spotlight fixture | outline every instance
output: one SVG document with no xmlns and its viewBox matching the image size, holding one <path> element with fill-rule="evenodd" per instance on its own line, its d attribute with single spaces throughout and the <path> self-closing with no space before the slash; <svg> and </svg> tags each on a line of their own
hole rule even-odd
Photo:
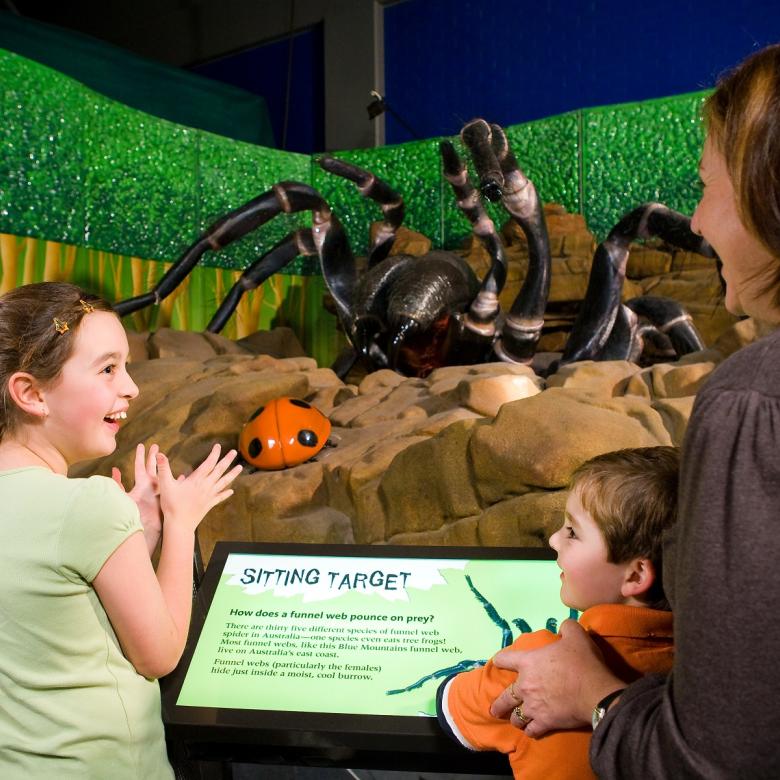
<svg viewBox="0 0 780 780">
<path fill-rule="evenodd" d="M 368 114 L 369 120 L 372 120 L 386 112 L 394 117 L 401 126 L 415 139 L 420 140 L 421 136 L 390 106 L 385 97 L 375 90 L 371 90 L 370 93 L 371 100 L 366 107 Z"/>
</svg>

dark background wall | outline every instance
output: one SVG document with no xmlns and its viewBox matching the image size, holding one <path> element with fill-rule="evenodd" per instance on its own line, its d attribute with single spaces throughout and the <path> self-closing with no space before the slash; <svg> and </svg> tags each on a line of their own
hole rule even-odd
<svg viewBox="0 0 780 780">
<path fill-rule="evenodd" d="M 324 52 L 323 41 L 323 22 L 312 27 L 272 42 L 248 48 L 240 52 L 219 57 L 203 64 L 192 66 L 191 70 L 204 76 L 231 84 L 264 97 L 268 108 L 277 147 L 285 150 L 309 153 L 323 150 L 325 146 L 324 80 L 323 73 Z"/>
<path fill-rule="evenodd" d="M 390 105 L 422 137 L 456 134 L 465 121 L 479 115 L 504 125 L 523 122 L 580 108 L 680 94 L 713 86 L 718 74 L 758 47 L 780 40 L 780 2 L 733 0 L 627 2 L 616 0 L 518 2 L 514 0 L 405 0 L 384 9 L 386 99 Z M 392 115 L 387 119 L 386 138 L 389 143 L 412 139 L 412 134 Z"/>
<path fill-rule="evenodd" d="M 36 0 L 12 0 L 19 13 L 93 35 L 148 57 L 225 81 L 266 97 L 278 146 L 301 152 L 364 147 L 456 133 L 464 121 L 478 115 L 509 125 L 580 108 L 689 92 L 713 86 L 717 75 L 760 46 L 780 40 L 780 1 L 721 0 L 630 2 L 611 0 L 572 2 L 512 0 L 240 0 L 136 0 L 132 3 L 107 3 L 102 0 L 76 0 L 60 5 Z M 366 112 L 371 88 L 385 95 L 390 111 L 371 123 Z"/>
</svg>

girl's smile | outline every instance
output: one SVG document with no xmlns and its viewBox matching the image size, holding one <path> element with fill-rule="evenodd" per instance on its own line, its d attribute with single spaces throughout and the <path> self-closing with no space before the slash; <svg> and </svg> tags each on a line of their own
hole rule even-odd
<svg viewBox="0 0 780 780">
<path fill-rule="evenodd" d="M 68 466 L 79 461 L 107 455 L 114 451 L 121 420 L 126 419 L 129 401 L 138 395 L 138 389 L 126 370 L 129 348 L 124 330 L 118 318 L 110 312 L 96 311 L 84 316 L 76 333 L 73 353 L 64 365 L 61 373 L 52 386 L 41 391 L 47 412 L 41 432 L 47 446 L 58 454 L 66 472 Z"/>
</svg>

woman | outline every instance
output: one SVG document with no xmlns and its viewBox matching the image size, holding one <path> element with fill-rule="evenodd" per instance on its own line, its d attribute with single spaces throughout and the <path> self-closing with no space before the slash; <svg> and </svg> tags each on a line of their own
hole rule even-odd
<svg viewBox="0 0 780 780">
<path fill-rule="evenodd" d="M 698 394 L 683 447 L 680 492 L 680 522 L 665 543 L 664 581 L 675 615 L 675 665 L 669 678 L 649 677 L 628 686 L 606 669 L 593 643 L 573 620 L 562 626 L 562 641 L 533 653 L 503 652 L 495 663 L 519 672 L 518 681 L 496 700 L 491 710 L 537 738 L 552 729 L 594 724 L 590 761 L 597 775 L 608 778 L 780 778 L 780 627 L 775 620 L 780 611 L 780 331 L 775 331 L 724 360 Z M 771 329 L 780 326 L 780 45 L 773 45 L 753 55 L 722 81 L 704 106 L 708 131 L 699 168 L 704 189 L 691 226 L 711 243 L 722 259 L 728 311 L 750 316 Z"/>
</svg>

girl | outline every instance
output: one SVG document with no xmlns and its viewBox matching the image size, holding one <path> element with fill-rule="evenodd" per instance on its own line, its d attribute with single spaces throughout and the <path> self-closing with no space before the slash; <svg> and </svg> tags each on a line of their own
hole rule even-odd
<svg viewBox="0 0 780 780">
<path fill-rule="evenodd" d="M 174 479 L 167 458 L 153 446 L 147 459 L 142 444 L 136 456 L 136 485 L 128 496 L 109 478 L 67 479 L 67 468 L 75 462 L 110 454 L 116 447 L 115 436 L 138 389 L 127 372 L 128 344 L 122 325 L 108 304 L 68 283 L 40 283 L 17 288 L 0 299 L 0 606 L 0 775 L 4 778 L 100 777 L 157 779 L 173 777 L 166 756 L 157 679 L 174 669 L 184 648 L 190 618 L 194 532 L 208 510 L 233 494 L 229 487 L 242 468 L 230 468 L 235 450 L 221 458 L 218 444 L 191 475 Z M 162 545 L 156 574 L 149 558 L 162 532 Z"/>
</svg>

